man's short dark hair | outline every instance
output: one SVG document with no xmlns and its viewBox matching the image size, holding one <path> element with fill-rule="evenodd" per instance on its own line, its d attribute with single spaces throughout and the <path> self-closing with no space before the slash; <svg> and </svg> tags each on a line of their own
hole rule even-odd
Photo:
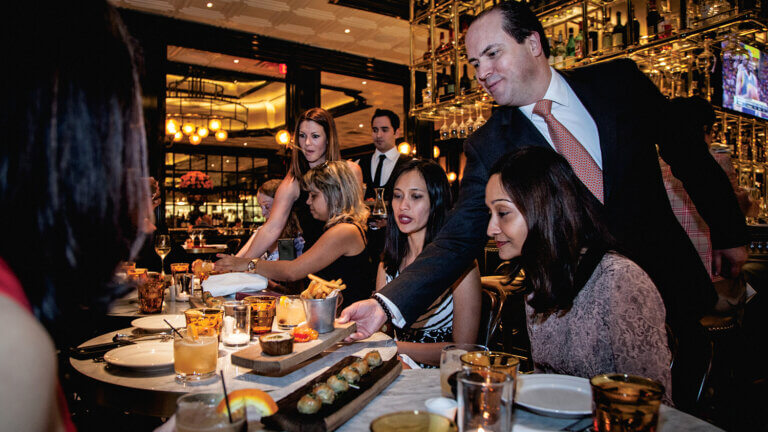
<svg viewBox="0 0 768 432">
<path fill-rule="evenodd" d="M 400 121 L 399 116 L 390 110 L 384 109 L 376 109 L 371 119 L 371 125 L 374 119 L 378 117 L 388 117 L 390 121 L 393 131 L 397 131 L 400 127 Z"/>
<path fill-rule="evenodd" d="M 503 29 L 509 36 L 513 38 L 519 43 L 523 43 L 524 40 L 534 32 L 539 34 L 541 44 L 544 55 L 548 58 L 550 54 L 550 47 L 542 25 L 536 16 L 525 3 L 516 1 L 504 1 L 484 11 L 475 18 L 477 19 L 494 11 L 501 12 L 503 19 Z"/>
</svg>

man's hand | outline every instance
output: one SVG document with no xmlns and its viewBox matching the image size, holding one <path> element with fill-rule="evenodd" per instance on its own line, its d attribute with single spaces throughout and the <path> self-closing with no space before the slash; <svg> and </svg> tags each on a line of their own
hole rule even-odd
<svg viewBox="0 0 768 432">
<path fill-rule="evenodd" d="M 355 321 L 357 325 L 357 331 L 345 339 L 346 343 L 369 338 L 374 332 L 378 331 L 387 320 L 387 317 L 385 312 L 377 301 L 373 299 L 368 299 L 362 301 L 356 302 L 344 309 L 337 320 L 341 325 L 350 321 Z"/>
<path fill-rule="evenodd" d="M 222 253 L 216 255 L 220 259 L 214 263 L 214 267 L 216 271 L 221 273 L 228 272 L 245 272 L 248 268 L 248 263 L 252 260 L 248 258 L 238 257 L 226 254 L 220 254 Z"/>
<path fill-rule="evenodd" d="M 712 253 L 713 263 L 713 274 L 727 278 L 734 278 L 738 276 L 744 263 L 747 262 L 748 254 L 745 246 L 726 249 L 713 249 Z"/>
</svg>

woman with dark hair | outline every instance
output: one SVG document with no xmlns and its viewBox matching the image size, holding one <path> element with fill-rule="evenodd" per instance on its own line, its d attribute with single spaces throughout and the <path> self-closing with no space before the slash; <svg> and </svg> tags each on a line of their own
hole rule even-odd
<svg viewBox="0 0 768 432">
<path fill-rule="evenodd" d="M 302 178 L 307 171 L 328 161 L 340 161 L 340 146 L 333 117 L 326 111 L 321 108 L 313 108 L 301 114 L 297 121 L 293 140 L 299 145 L 292 152 L 291 165 L 286 176 L 277 189 L 269 218 L 248 243 L 249 248 L 238 253 L 241 257 L 253 258 L 261 256 L 277 241 L 284 229 L 293 210 L 299 220 L 306 249 L 311 247 L 323 232 L 323 224 L 313 218 L 307 203 L 307 192 L 302 187 Z M 224 256 L 216 262 L 216 269 L 220 271 L 231 271 L 240 267 L 240 257 Z M 362 185 L 362 172 L 359 166 L 352 162 L 347 162 L 351 169 Z"/>
<path fill-rule="evenodd" d="M 533 360 L 538 371 L 579 376 L 588 378 L 601 373 L 616 372 L 644 376 L 660 381 L 666 388 L 665 402 L 671 403 L 670 354 L 665 326 L 665 308 L 660 295 L 647 274 L 632 261 L 616 252 L 614 242 L 601 219 L 599 203 L 574 173 L 566 159 L 547 147 L 526 147 L 503 156 L 493 167 L 486 191 L 486 204 L 492 212 L 487 234 L 495 239 L 501 259 L 512 260 L 525 271 L 527 323 Z"/>
<path fill-rule="evenodd" d="M 303 182 L 308 192 L 307 204 L 314 218 L 322 222 L 324 226 L 323 233 L 314 245 L 294 260 L 265 261 L 260 259 L 233 258 L 238 265 L 233 271 L 248 271 L 260 274 L 270 279 L 282 281 L 294 281 L 304 279 L 311 273 L 327 280 L 342 279 L 347 288 L 342 292 L 343 300 L 342 307 L 371 296 L 373 285 L 373 266 L 366 250 L 365 228 L 369 212 L 362 200 L 362 189 L 357 177 L 346 161 L 336 161 L 324 163 L 309 170 L 303 177 Z"/>
<path fill-rule="evenodd" d="M 385 247 L 377 274 L 376 289 L 380 289 L 392 280 L 413 261 L 440 230 L 452 205 L 450 187 L 444 170 L 438 164 L 427 160 L 414 159 L 405 163 L 393 176 L 393 194 L 389 209 Z M 422 365 L 438 366 L 442 347 L 451 343 L 474 343 L 477 337 L 481 302 L 480 293 L 480 277 L 478 267 L 474 264 L 452 285 L 409 327 L 397 332 L 398 353 L 409 357 Z M 462 304 L 456 309 L 455 304 Z"/>
<path fill-rule="evenodd" d="M 74 430 L 57 379 L 55 346 L 65 347 L 78 310 L 102 310 L 113 294 L 107 287 L 120 260 L 127 259 L 137 252 L 143 241 L 143 230 L 153 221 L 146 163 L 146 145 L 136 61 L 130 38 L 116 11 L 104 1 L 88 0 L 74 8 L 67 2 L 46 2 L 42 5 L 23 2 L 8 4 L 6 12 L 14 17 L 2 29 L 8 55 L 15 59 L 14 67 L 6 69 L 6 79 L 1 81 L 3 98 L 0 104 L 0 125 L 3 131 L 0 155 L 0 315 L 8 326 L 0 337 L 0 380 L 5 390 L 0 393 L 0 417 L 4 431 Z"/>
</svg>

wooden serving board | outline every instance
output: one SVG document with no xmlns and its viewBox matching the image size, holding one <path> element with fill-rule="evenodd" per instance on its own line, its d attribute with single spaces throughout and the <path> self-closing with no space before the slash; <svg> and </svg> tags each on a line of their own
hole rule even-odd
<svg viewBox="0 0 768 432">
<path fill-rule="evenodd" d="M 258 342 L 231 355 L 232 364 L 252 369 L 255 373 L 278 374 L 292 369 L 299 364 L 321 353 L 326 349 L 342 340 L 356 331 L 356 326 L 354 322 L 343 324 L 335 324 L 336 328 L 331 332 L 319 335 L 318 339 L 303 343 L 294 343 L 294 353 L 282 356 L 272 356 L 264 354 Z"/>
<path fill-rule="evenodd" d="M 325 382 L 330 377 L 338 373 L 345 367 L 360 358 L 350 355 L 331 367 L 324 373 L 309 383 L 292 393 L 277 402 L 278 410 L 276 414 L 261 419 L 262 424 L 272 430 L 284 430 L 290 432 L 322 432 L 335 430 L 356 414 L 401 374 L 402 365 L 397 356 L 375 368 L 361 378 L 357 385 L 359 389 L 351 388 L 344 393 L 338 394 L 333 404 L 329 405 L 323 404 L 320 410 L 314 414 L 302 414 L 297 409 L 297 403 L 301 397 L 312 391 L 315 384 Z"/>
</svg>

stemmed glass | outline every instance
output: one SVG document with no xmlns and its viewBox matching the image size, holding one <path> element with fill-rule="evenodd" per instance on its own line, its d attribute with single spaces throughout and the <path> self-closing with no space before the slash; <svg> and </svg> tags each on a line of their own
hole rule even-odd
<svg viewBox="0 0 768 432">
<path fill-rule="evenodd" d="M 165 277 L 164 268 L 164 260 L 166 256 L 170 253 L 171 249 L 171 239 L 169 235 L 163 234 L 158 234 L 155 239 L 154 249 L 157 254 L 161 259 L 161 276 L 164 280 Z"/>
<path fill-rule="evenodd" d="M 473 106 L 469 106 L 469 117 L 466 122 L 466 125 L 467 135 L 471 135 L 474 131 L 475 129 L 475 125 L 473 120 L 472 117 Z"/>
<path fill-rule="evenodd" d="M 449 138 L 449 131 L 447 121 L 447 117 L 444 113 L 443 118 L 444 122 L 443 123 L 439 130 L 440 138 L 438 139 L 442 140 L 445 140 Z"/>
<path fill-rule="evenodd" d="M 458 136 L 458 124 L 456 120 L 456 113 L 457 112 L 453 111 L 453 121 L 451 125 L 450 126 L 450 137 L 453 138 L 457 138 Z"/>
<path fill-rule="evenodd" d="M 483 116 L 482 110 L 482 106 L 478 106 L 477 111 L 478 111 L 478 115 L 476 120 L 475 121 L 475 130 L 479 129 L 481 126 L 485 124 L 486 120 Z"/>
<path fill-rule="evenodd" d="M 460 111 L 461 121 L 459 125 L 458 134 L 459 138 L 466 138 L 467 136 L 467 126 L 463 118 L 464 112 L 463 108 Z"/>
</svg>

